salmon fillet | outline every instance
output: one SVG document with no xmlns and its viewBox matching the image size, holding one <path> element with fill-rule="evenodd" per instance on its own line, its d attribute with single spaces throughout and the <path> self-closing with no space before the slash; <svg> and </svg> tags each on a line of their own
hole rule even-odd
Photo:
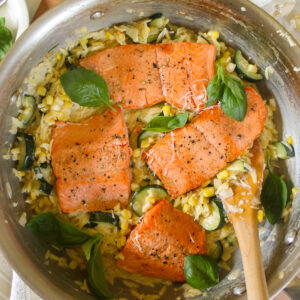
<svg viewBox="0 0 300 300">
<path fill-rule="evenodd" d="M 172 281 L 181 282 L 185 282 L 184 269 L 184 257 L 189 254 L 202 254 L 206 253 L 205 231 L 194 221 L 192 217 L 178 210 L 168 201 L 163 199 L 145 214 L 142 220 L 132 231 L 122 252 L 124 256 L 124 260 L 118 260 L 117 263 L 120 268 L 128 272 L 135 273 L 140 273 L 144 275 L 159 278 L 164 278 Z"/>
<path fill-rule="evenodd" d="M 166 101 L 176 107 L 193 110 L 202 110 L 207 99 L 206 90 L 208 83 L 214 76 L 215 68 L 216 49 L 214 45 L 195 43 L 174 43 L 166 44 L 133 44 L 120 46 L 101 51 L 94 55 L 80 60 L 81 65 L 96 72 L 104 78 L 108 85 L 111 98 L 117 102 L 122 104 L 125 109 L 135 109 L 147 107 L 163 101 Z"/>
<path fill-rule="evenodd" d="M 129 168 L 131 152 L 129 145 L 127 130 L 121 111 L 119 107 L 115 107 L 116 112 L 109 108 L 102 115 L 95 115 L 78 123 L 74 123 L 56 122 L 53 134 L 53 141 L 51 155 L 53 171 L 56 177 L 56 185 L 61 208 L 64 212 L 87 211 L 93 211 L 110 209 L 120 202 L 122 206 L 127 205 L 130 193 L 131 173 Z"/>
<path fill-rule="evenodd" d="M 252 87 L 246 87 L 246 91 L 248 107 L 245 119 L 241 122 L 236 121 L 225 115 L 220 106 L 216 105 L 202 111 L 193 121 L 182 128 L 173 131 L 167 134 L 152 147 L 148 151 L 143 153 L 143 158 L 149 167 L 162 181 L 169 194 L 175 199 L 181 195 L 197 187 L 215 175 L 226 166 L 227 163 L 232 161 L 238 157 L 262 132 L 267 114 L 267 109 L 258 93 Z"/>
</svg>

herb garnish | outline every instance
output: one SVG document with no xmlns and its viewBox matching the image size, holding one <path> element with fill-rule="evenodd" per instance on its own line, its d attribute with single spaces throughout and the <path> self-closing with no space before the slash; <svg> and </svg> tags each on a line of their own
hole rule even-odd
<svg viewBox="0 0 300 300">
<path fill-rule="evenodd" d="M 184 113 L 182 114 L 178 114 L 174 116 L 157 116 L 153 118 L 149 121 L 144 129 L 144 130 L 154 132 L 168 132 L 174 130 L 174 129 L 183 127 L 186 123 L 188 119 L 188 113 Z"/>
<path fill-rule="evenodd" d="M 112 107 L 109 100 L 110 100 L 109 90 L 107 85 L 104 79 L 99 75 L 93 71 L 81 68 L 69 71 L 61 75 L 60 80 L 65 92 L 70 97 L 73 102 L 77 103 L 81 106 L 93 107 L 102 106 Z"/>
<path fill-rule="evenodd" d="M 184 267 L 185 277 L 188 284 L 197 289 L 205 289 L 211 287 L 219 283 L 219 278 L 218 265 L 214 259 L 206 255 L 198 255 L 192 254 L 186 256 L 184 260 Z"/>
<path fill-rule="evenodd" d="M 6 18 L 2 17 L 0 19 L 0 62 L 4 57 L 5 55 L 13 44 L 13 37 L 11 32 L 5 25 L 5 19 Z"/>
<path fill-rule="evenodd" d="M 282 178 L 274 174 L 270 169 L 269 154 L 267 154 L 267 168 L 269 172 L 268 176 L 265 181 L 263 185 L 261 196 L 261 201 L 263 206 L 265 210 L 266 216 L 270 224 L 274 225 L 274 224 L 278 223 L 282 215 L 282 213 L 286 205 L 287 199 L 287 189 L 286 184 Z"/>
<path fill-rule="evenodd" d="M 219 60 L 217 63 L 217 72 L 213 78 L 209 83 L 207 89 L 208 100 L 206 103 L 206 107 L 210 106 L 214 104 L 219 100 L 223 111 L 227 115 L 233 119 L 238 121 L 242 121 L 245 117 L 247 110 L 247 99 L 245 89 L 240 80 L 235 77 L 227 75 L 224 70 Z"/>
<path fill-rule="evenodd" d="M 115 296 L 109 292 L 101 260 L 100 245 L 103 237 L 102 234 L 94 235 L 90 235 L 75 227 L 68 223 L 62 221 L 56 218 L 53 213 L 48 212 L 37 215 L 25 225 L 28 228 L 40 238 L 53 245 L 60 247 L 70 248 L 81 245 L 82 248 L 88 261 L 88 283 L 93 292 L 98 296 L 102 298 L 111 298 Z"/>
</svg>

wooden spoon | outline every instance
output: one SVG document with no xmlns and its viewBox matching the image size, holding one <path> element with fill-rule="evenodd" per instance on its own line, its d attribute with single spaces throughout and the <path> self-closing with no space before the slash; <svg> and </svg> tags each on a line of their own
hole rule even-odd
<svg viewBox="0 0 300 300">
<path fill-rule="evenodd" d="M 232 187 L 234 196 L 224 199 L 222 199 L 230 220 L 234 227 L 241 251 L 242 258 L 244 269 L 248 299 L 251 300 L 262 300 L 269 299 L 264 270 L 262 260 L 259 241 L 258 230 L 257 212 L 256 205 L 257 200 L 260 195 L 263 176 L 264 164 L 264 154 L 261 145 L 259 141 L 255 141 L 253 147 L 250 151 L 252 153 L 251 162 L 252 168 L 256 170 L 256 176 L 251 176 L 252 172 L 247 173 L 241 181 L 241 185 L 235 185 Z"/>
</svg>

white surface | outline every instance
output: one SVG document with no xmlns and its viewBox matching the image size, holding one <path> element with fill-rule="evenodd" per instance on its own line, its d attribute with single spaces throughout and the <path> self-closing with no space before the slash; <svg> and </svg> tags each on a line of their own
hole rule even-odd
<svg viewBox="0 0 300 300">
<path fill-rule="evenodd" d="M 6 19 L 6 24 L 13 32 L 14 36 L 19 37 L 23 31 L 27 28 L 30 20 L 32 20 L 41 0 L 10 0 L 2 7 L 0 7 L 0 17 L 4 16 Z M 0 253 L 0 300 L 6 300 L 10 298 L 10 300 L 36 300 L 40 299 L 35 293 L 30 290 L 18 276 L 15 272 L 12 275 L 12 271 L 5 260 Z M 296 0 L 252 0 L 252 2 L 266 10 L 270 14 L 276 18 L 281 23 L 299 40 L 300 33 L 292 28 L 289 21 L 291 18 L 300 13 L 300 0 L 294 1 Z M 282 6 L 281 14 L 276 16 L 276 11 L 273 5 Z"/>
</svg>

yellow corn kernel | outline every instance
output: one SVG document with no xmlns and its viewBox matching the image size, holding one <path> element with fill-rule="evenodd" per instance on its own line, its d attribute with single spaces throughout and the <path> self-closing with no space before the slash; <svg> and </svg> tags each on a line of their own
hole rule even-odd
<svg viewBox="0 0 300 300">
<path fill-rule="evenodd" d="M 165 105 L 165 107 L 164 105 L 162 109 L 164 116 L 170 116 L 171 112 L 171 108 L 170 105 Z"/>
<path fill-rule="evenodd" d="M 62 58 L 61 54 L 62 53 L 58 52 L 56 54 L 56 59 L 59 60 Z"/>
<path fill-rule="evenodd" d="M 62 74 L 68 71 L 69 70 L 65 67 L 64 67 L 60 70 L 60 74 Z"/>
<path fill-rule="evenodd" d="M 47 92 L 46 88 L 42 86 L 38 86 L 37 90 L 37 94 L 40 96 L 45 96 Z"/>
<path fill-rule="evenodd" d="M 69 109 L 72 104 L 73 103 L 67 102 L 65 102 L 62 109 Z"/>
<path fill-rule="evenodd" d="M 263 221 L 264 217 L 264 211 L 262 210 L 258 210 L 257 215 L 258 222 L 261 223 Z"/>
<path fill-rule="evenodd" d="M 22 177 L 26 175 L 25 171 L 20 171 L 19 173 L 21 177 L 22 175 Z"/>
<path fill-rule="evenodd" d="M 128 229 L 128 224 L 129 224 L 127 219 L 123 219 L 120 223 L 121 223 L 121 230 L 124 231 Z"/>
<path fill-rule="evenodd" d="M 229 177 L 230 174 L 228 170 L 224 170 L 222 171 L 217 174 L 217 178 L 221 180 L 223 179 L 227 179 L 225 178 Z"/>
<path fill-rule="evenodd" d="M 203 188 L 209 185 L 210 184 L 210 180 L 209 180 L 205 182 L 200 186 Z"/>
<path fill-rule="evenodd" d="M 186 213 L 190 210 L 190 207 L 186 202 L 183 206 L 182 210 L 185 214 Z"/>
<path fill-rule="evenodd" d="M 143 139 L 141 142 L 141 148 L 146 148 L 150 146 L 148 139 Z"/>
<path fill-rule="evenodd" d="M 138 148 L 134 150 L 133 153 L 133 157 L 136 158 L 140 157 L 141 153 L 141 150 Z"/>
<path fill-rule="evenodd" d="M 292 190 L 292 195 L 293 199 L 294 199 L 298 192 L 298 191 L 297 187 L 293 187 Z"/>
<path fill-rule="evenodd" d="M 121 236 L 117 241 L 117 247 L 120 248 L 124 246 L 126 242 L 126 237 L 125 236 Z"/>
<path fill-rule="evenodd" d="M 292 143 L 293 145 L 293 140 L 291 136 L 290 135 L 287 139 L 287 143 L 291 145 Z"/>
<path fill-rule="evenodd" d="M 230 57 L 231 55 L 230 51 L 225 51 L 223 55 L 225 57 Z"/>
<path fill-rule="evenodd" d="M 133 182 L 131 185 L 131 189 L 132 191 L 136 191 L 139 190 L 139 184 Z"/>
<path fill-rule="evenodd" d="M 53 103 L 53 96 L 52 95 L 48 95 L 46 98 L 46 101 L 47 105 L 52 105 Z"/>
<path fill-rule="evenodd" d="M 120 210 L 120 203 L 116 204 L 114 207 L 114 211 L 117 212 Z"/>
<path fill-rule="evenodd" d="M 228 63 L 229 62 L 231 58 L 227 56 L 223 56 L 223 58 L 222 56 L 220 60 L 222 64 Z"/>
<path fill-rule="evenodd" d="M 196 206 L 197 202 L 198 202 L 196 197 L 194 196 L 192 196 L 188 198 L 188 202 L 191 206 L 195 207 L 193 206 Z"/>
<path fill-rule="evenodd" d="M 257 66 L 250 64 L 249 64 L 247 68 L 247 71 L 253 73 L 257 73 L 258 69 L 257 70 Z"/>
<path fill-rule="evenodd" d="M 122 217 L 124 217 L 126 219 L 130 219 L 132 215 L 131 211 L 127 209 L 123 209 L 121 213 Z"/>
<path fill-rule="evenodd" d="M 68 95 L 64 94 L 60 95 L 60 98 L 64 101 L 70 102 L 68 101 L 70 101 L 70 97 Z"/>
<path fill-rule="evenodd" d="M 30 191 L 30 196 L 31 200 L 35 200 L 37 197 L 35 192 L 34 191 Z"/>
<path fill-rule="evenodd" d="M 113 35 L 108 32 L 105 32 L 105 36 L 109 39 L 112 40 L 114 38 Z"/>
<path fill-rule="evenodd" d="M 78 266 L 78 262 L 74 260 L 72 260 L 69 265 L 69 267 L 71 270 L 75 270 Z"/>
<path fill-rule="evenodd" d="M 214 196 L 215 194 L 215 188 L 213 187 L 207 187 L 203 189 L 201 193 L 204 197 L 209 197 L 207 198 Z"/>
<path fill-rule="evenodd" d="M 207 31 L 209 32 L 207 33 L 209 37 L 211 37 L 217 40 L 219 37 L 219 32 L 215 30 L 209 30 L 211 31 Z"/>
<path fill-rule="evenodd" d="M 231 254 L 227 252 L 225 252 L 223 253 L 221 259 L 222 257 L 222 260 L 226 262 L 227 261 L 231 258 Z"/>
</svg>

